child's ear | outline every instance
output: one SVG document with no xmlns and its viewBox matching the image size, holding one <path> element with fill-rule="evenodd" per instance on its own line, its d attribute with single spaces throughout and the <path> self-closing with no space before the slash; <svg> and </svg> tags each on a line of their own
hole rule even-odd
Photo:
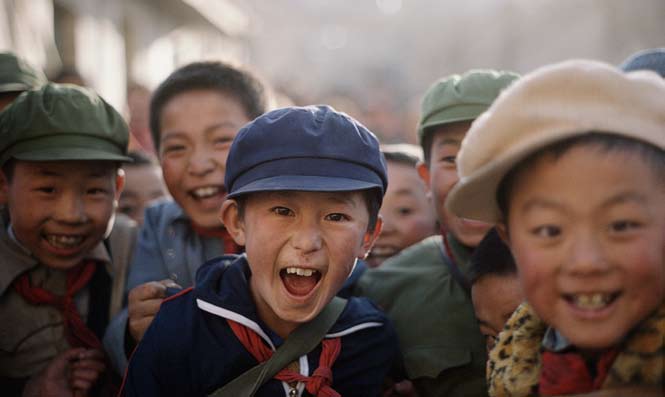
<svg viewBox="0 0 665 397">
<path fill-rule="evenodd" d="M 4 172 L 0 171 L 0 205 L 5 205 L 8 203 L 9 187 L 9 182 Z"/>
<path fill-rule="evenodd" d="M 421 161 L 416 165 L 416 169 L 420 178 L 424 183 L 426 187 L 426 193 L 428 198 L 431 198 L 432 192 L 431 194 L 430 178 L 430 174 L 429 169 L 427 164 Z"/>
<path fill-rule="evenodd" d="M 115 200 L 118 201 L 124 187 L 125 183 L 125 173 L 123 169 L 122 168 L 118 168 L 117 170 L 115 182 Z"/>
<path fill-rule="evenodd" d="M 496 230 L 498 235 L 504 243 L 508 246 L 510 246 L 510 243 L 508 229 L 505 223 L 501 222 L 495 225 Z"/>
<path fill-rule="evenodd" d="M 358 256 L 359 259 L 365 259 L 371 250 L 376 240 L 380 234 L 382 227 L 383 222 L 380 216 L 377 216 L 376 224 L 374 230 L 370 232 L 371 231 L 366 232 L 363 238 L 363 242 L 361 255 Z"/>
<path fill-rule="evenodd" d="M 244 222 L 239 213 L 238 203 L 232 199 L 226 199 L 223 204 L 220 211 L 220 219 L 227 230 L 234 240 L 239 245 L 244 246 L 246 241 L 244 227 Z"/>
</svg>

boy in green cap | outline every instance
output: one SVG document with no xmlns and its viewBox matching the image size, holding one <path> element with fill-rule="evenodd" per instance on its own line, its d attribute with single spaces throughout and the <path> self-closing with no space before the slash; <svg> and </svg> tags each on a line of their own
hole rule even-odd
<svg viewBox="0 0 665 397">
<path fill-rule="evenodd" d="M 0 52 L 0 111 L 9 105 L 18 95 L 24 91 L 40 87 L 47 82 L 45 75 L 39 70 L 34 68 L 11 52 Z"/>
<path fill-rule="evenodd" d="M 426 239 L 364 274 L 359 281 L 356 292 L 374 299 L 389 314 L 397 329 L 407 374 L 421 396 L 481 396 L 486 394 L 484 377 L 486 357 L 485 344 L 474 315 L 467 278 L 468 260 L 471 252 L 492 225 L 456 217 L 446 210 L 444 204 L 447 194 L 457 182 L 456 156 L 461 142 L 474 119 L 487 109 L 502 90 L 517 78 L 517 74 L 487 70 L 474 70 L 462 75 L 453 75 L 436 82 L 427 92 L 422 103 L 422 113 L 418 128 L 419 139 L 424 151 L 425 162 L 419 165 L 418 171 L 432 196 L 438 219 L 442 227 L 442 236 L 434 236 Z"/>
<path fill-rule="evenodd" d="M 93 388 L 106 369 L 100 340 L 109 318 L 112 279 L 111 256 L 104 242 L 110 230 L 117 201 L 124 182 L 120 163 L 127 160 L 128 129 L 120 114 L 93 92 L 80 87 L 46 84 L 42 88 L 25 92 L 0 114 L 0 202 L 3 206 L 0 216 L 0 251 L 3 263 L 0 267 L 0 317 L 6 325 L 0 334 L 0 387 L 4 396 L 39 395 L 46 391 L 54 395 L 95 395 L 100 388 Z"/>
</svg>

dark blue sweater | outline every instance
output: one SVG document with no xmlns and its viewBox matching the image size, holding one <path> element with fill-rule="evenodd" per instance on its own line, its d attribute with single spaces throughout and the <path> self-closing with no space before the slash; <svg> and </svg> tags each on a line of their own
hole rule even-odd
<svg viewBox="0 0 665 397">
<path fill-rule="evenodd" d="M 284 342 L 258 318 L 248 287 L 250 269 L 244 256 L 224 256 L 208 262 L 199 269 L 195 288 L 163 303 L 159 312 L 132 356 L 121 395 L 126 396 L 206 396 L 259 363 L 242 345 L 228 325 L 227 317 L 254 329 L 270 345 L 278 347 Z M 379 396 L 384 379 L 398 359 L 398 342 L 393 327 L 382 313 L 366 298 L 350 298 L 340 317 L 328 333 L 328 337 L 340 336 L 342 344 L 341 352 L 333 366 L 333 388 L 344 397 L 364 397 Z M 288 396 L 288 386 L 271 378 L 255 396 Z M 300 372 L 310 376 L 318 366 L 321 346 L 299 360 Z"/>
</svg>

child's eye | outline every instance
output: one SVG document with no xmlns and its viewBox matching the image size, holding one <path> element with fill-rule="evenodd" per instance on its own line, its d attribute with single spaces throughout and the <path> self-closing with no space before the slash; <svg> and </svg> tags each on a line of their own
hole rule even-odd
<svg viewBox="0 0 665 397">
<path fill-rule="evenodd" d="M 408 207 L 401 207 L 397 209 L 398 214 L 401 216 L 406 216 L 411 214 L 412 212 L 413 214 L 413 209 Z"/>
<path fill-rule="evenodd" d="M 230 145 L 232 142 L 232 138 L 226 137 L 222 137 L 214 139 L 213 143 L 214 145 L 219 147 L 219 146 L 223 147 L 230 146 Z"/>
<path fill-rule="evenodd" d="M 561 228 L 553 225 L 545 225 L 534 228 L 531 233 L 537 237 L 544 238 L 553 238 L 558 237 L 561 233 Z"/>
<path fill-rule="evenodd" d="M 87 190 L 87 194 L 92 195 L 105 195 L 107 192 L 107 190 L 102 188 L 91 188 Z"/>
<path fill-rule="evenodd" d="M 36 188 L 37 191 L 42 193 L 51 194 L 55 193 L 55 189 L 54 187 L 44 186 L 45 187 L 40 187 Z"/>
<path fill-rule="evenodd" d="M 640 227 L 640 223 L 628 220 L 619 220 L 621 221 L 616 221 L 611 223 L 610 225 L 610 229 L 612 232 L 623 233 L 628 232 L 637 228 Z"/>
<path fill-rule="evenodd" d="M 164 146 L 162 150 L 163 154 L 175 154 L 183 152 L 186 148 L 184 145 L 166 145 L 168 146 Z"/>
<path fill-rule="evenodd" d="M 330 221 L 337 222 L 346 221 L 350 219 L 347 215 L 339 213 L 334 213 L 326 215 L 325 219 Z"/>
<path fill-rule="evenodd" d="M 278 215 L 283 216 L 293 216 L 294 212 L 290 209 L 285 207 L 279 207 L 279 206 L 271 209 L 271 211 Z"/>
<path fill-rule="evenodd" d="M 440 159 L 439 161 L 447 164 L 454 165 L 456 164 L 456 156 L 452 155 L 450 156 L 445 156 L 441 158 Z"/>
</svg>

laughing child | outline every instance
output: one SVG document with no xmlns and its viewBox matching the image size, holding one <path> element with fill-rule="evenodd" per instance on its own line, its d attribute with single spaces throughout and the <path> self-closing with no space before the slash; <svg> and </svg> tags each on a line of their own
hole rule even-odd
<svg viewBox="0 0 665 397">
<path fill-rule="evenodd" d="M 3 396 L 86 395 L 106 371 L 100 339 L 108 322 L 112 296 L 111 287 L 114 276 L 110 253 L 104 241 L 108 234 L 124 179 L 119 164 L 127 160 L 128 129 L 120 114 L 90 90 L 76 87 L 47 84 L 38 89 L 25 92 L 0 114 L 0 202 L 3 206 L 0 216 L 0 249 L 2 260 L 0 275 L 0 317 L 3 323 L 0 335 L 0 388 Z"/>
<path fill-rule="evenodd" d="M 167 292 L 167 288 L 191 287 L 200 264 L 222 254 L 237 253 L 241 250 L 228 234 L 219 217 L 219 211 L 226 195 L 226 188 L 224 184 L 225 165 L 231 143 L 241 127 L 265 111 L 267 104 L 267 93 L 261 81 L 247 71 L 219 62 L 195 62 L 174 71 L 154 92 L 150 107 L 150 122 L 153 141 L 158 152 L 164 180 L 173 201 L 167 200 L 146 209 L 127 283 L 128 307 L 115 318 L 104 338 L 104 344 L 117 371 L 123 373 L 127 363 L 127 358 L 151 322 Z"/>
<path fill-rule="evenodd" d="M 231 148 L 225 180 L 229 195 L 221 210 L 221 218 L 236 242 L 246 247 L 246 255 L 226 256 L 201 265 L 195 287 L 165 302 L 132 357 L 122 396 L 207 396 L 259 363 L 261 355 L 268 356 L 298 327 L 316 317 L 332 299 L 344 283 L 358 259 L 366 255 L 380 230 L 381 222 L 377 215 L 387 183 L 385 165 L 375 136 L 354 120 L 326 106 L 277 109 L 258 118 L 240 131 Z M 342 313 L 318 347 L 295 362 L 260 388 L 256 396 L 379 396 L 381 385 L 397 354 L 396 335 L 384 316 L 365 298 L 350 298 Z"/>
<path fill-rule="evenodd" d="M 570 61 L 538 69 L 509 88 L 472 127 L 464 141 L 459 156 L 460 181 L 446 201 L 449 209 L 460 216 L 498 223 L 516 261 L 521 285 L 527 302 L 514 313 L 489 356 L 488 377 L 491 396 L 544 396 L 614 392 L 620 395 L 662 395 L 664 376 L 665 307 L 665 81 L 652 72 L 623 73 L 607 64 L 590 61 Z"/>
</svg>

